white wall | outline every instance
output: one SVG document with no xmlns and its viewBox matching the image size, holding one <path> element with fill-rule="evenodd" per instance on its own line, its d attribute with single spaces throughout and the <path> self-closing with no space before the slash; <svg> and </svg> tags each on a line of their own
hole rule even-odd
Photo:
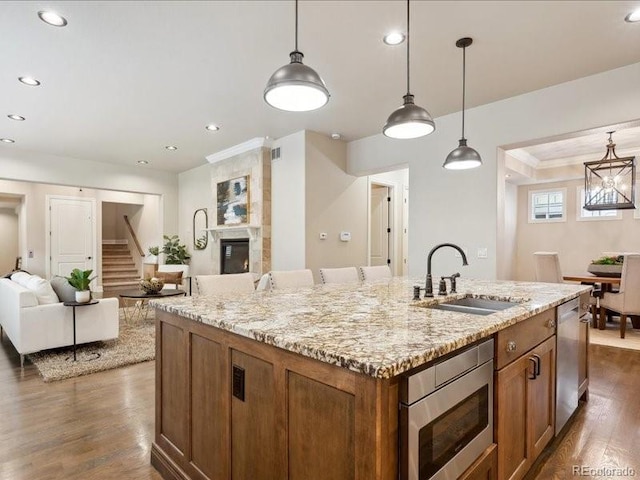
<svg viewBox="0 0 640 480">
<path fill-rule="evenodd" d="M 591 260 L 598 258 L 605 252 L 640 252 L 640 218 L 634 218 L 635 210 L 622 210 L 620 220 L 577 220 L 578 201 L 577 192 L 584 187 L 584 179 L 559 182 L 518 186 L 517 270 L 516 275 L 518 280 L 535 280 L 533 252 L 538 251 L 558 251 L 563 274 L 578 274 L 585 273 Z M 539 223 L 528 223 L 528 193 L 533 190 L 545 190 L 554 188 L 567 188 L 567 222 Z"/>
<path fill-rule="evenodd" d="M 313 271 L 316 282 L 320 282 L 319 267 L 341 267 L 366 265 L 368 261 L 367 243 L 369 234 L 368 227 L 368 178 L 352 176 L 346 173 L 346 143 L 318 133 L 306 131 L 306 222 L 306 266 Z M 347 242 L 340 240 L 339 236 L 342 231 L 351 232 L 351 240 Z M 327 232 L 327 239 L 321 240 L 318 235 L 322 232 Z"/>
<path fill-rule="evenodd" d="M 467 110 L 466 115 L 467 137 L 470 145 L 480 153 L 484 163 L 481 168 L 467 171 L 448 171 L 441 168 L 446 155 L 457 146 L 460 129 L 460 113 L 437 118 L 435 134 L 415 140 L 390 140 L 381 134 L 352 142 L 348 146 L 348 172 L 358 176 L 391 169 L 396 165 L 408 163 L 410 172 L 410 210 L 411 226 L 409 242 L 410 275 L 424 275 L 427 251 L 440 241 L 452 242 L 468 248 L 470 266 L 461 270 L 459 258 L 454 258 L 453 251 L 438 253 L 434 260 L 434 274 L 449 274 L 459 269 L 463 276 L 493 278 L 497 276 L 497 257 L 499 249 L 498 228 L 498 186 L 504 187 L 504 176 L 499 178 L 502 167 L 498 161 L 498 147 L 636 119 L 640 117 L 640 63 Z M 488 248 L 488 259 L 484 260 L 475 257 L 479 246 Z"/>
<path fill-rule="evenodd" d="M 15 208 L 0 208 L 0 275 L 6 274 L 14 269 L 16 259 L 19 255 L 19 244 L 18 221 L 18 216 Z"/>
<path fill-rule="evenodd" d="M 131 221 L 142 246 L 151 242 L 157 245 L 161 238 L 161 203 L 159 195 L 150 195 L 85 188 L 80 188 L 27 182 L 0 180 L 0 193 L 6 193 L 23 196 L 20 232 L 21 238 L 20 254 L 23 258 L 23 269 L 42 276 L 46 276 L 47 267 L 46 244 L 48 234 L 46 230 L 47 200 L 47 195 L 55 195 L 91 199 L 96 199 L 96 231 L 97 237 L 96 265 L 95 272 L 99 276 L 95 286 L 101 285 L 101 268 L 100 261 L 102 257 L 102 202 L 138 205 L 145 205 L 145 210 L 139 208 L 135 215 L 144 215 L 145 221 Z M 33 252 L 33 258 L 29 258 L 29 251 Z M 134 247 L 131 253 L 135 253 Z"/>
<path fill-rule="evenodd" d="M 271 194 L 272 218 L 272 270 L 293 270 L 306 268 L 305 249 L 305 210 L 306 206 L 305 193 L 306 186 L 305 169 L 305 131 L 301 131 L 273 141 L 272 149 L 280 147 L 281 157 L 272 161 Z"/>
<path fill-rule="evenodd" d="M 6 146 L 0 149 L 0 179 L 12 180 L 77 187 L 82 187 L 120 192 L 130 192 L 160 195 L 161 223 L 160 230 L 172 234 L 178 232 L 178 174 L 156 170 L 150 166 L 126 166 L 22 151 L 16 148 Z"/>
<path fill-rule="evenodd" d="M 216 223 L 216 212 L 214 206 L 215 194 L 212 190 L 211 179 L 211 165 L 207 164 L 179 174 L 179 236 L 192 256 L 189 263 L 191 275 L 198 275 L 211 274 L 213 266 L 212 253 L 212 241 L 210 235 L 206 249 L 202 250 L 193 250 L 193 215 L 196 210 L 202 208 L 207 209 L 209 227 L 214 227 Z M 201 233 L 196 232 L 196 237 Z"/>
</svg>

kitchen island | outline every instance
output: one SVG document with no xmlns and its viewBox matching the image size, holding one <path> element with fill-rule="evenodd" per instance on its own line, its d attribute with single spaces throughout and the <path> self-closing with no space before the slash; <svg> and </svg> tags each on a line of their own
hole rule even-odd
<svg viewBox="0 0 640 480">
<path fill-rule="evenodd" d="M 156 433 L 151 462 L 167 479 L 189 479 L 395 479 L 398 475 L 398 397 L 402 375 L 547 311 L 590 290 L 583 286 L 473 280 L 460 280 L 457 295 L 412 301 L 412 281 L 395 279 L 388 283 L 352 286 L 318 286 L 308 289 L 201 297 L 197 296 L 151 302 L 156 309 Z M 430 304 L 468 296 L 517 302 L 512 308 L 484 316 L 430 309 Z"/>
</svg>

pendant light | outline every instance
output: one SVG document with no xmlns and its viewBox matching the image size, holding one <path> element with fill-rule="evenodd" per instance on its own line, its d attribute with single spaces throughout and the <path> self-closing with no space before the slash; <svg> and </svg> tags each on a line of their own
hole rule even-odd
<svg viewBox="0 0 640 480">
<path fill-rule="evenodd" d="M 278 69 L 270 78 L 264 91 L 264 99 L 270 105 L 281 110 L 298 112 L 315 110 L 325 105 L 328 101 L 330 96 L 324 82 L 317 72 L 310 67 L 303 64 L 303 53 L 298 50 L 298 0 L 295 0 L 295 49 L 290 54 L 290 63 Z"/>
<path fill-rule="evenodd" d="M 406 35 L 407 63 L 407 93 L 403 96 L 404 101 L 403 105 L 392 113 L 388 118 L 383 130 L 383 134 L 388 137 L 400 139 L 408 139 L 420 137 L 432 133 L 435 129 L 435 124 L 431 116 L 428 111 L 414 103 L 414 97 L 410 92 L 410 15 L 409 0 L 407 0 L 407 31 Z"/>
<path fill-rule="evenodd" d="M 459 146 L 449 153 L 443 165 L 444 168 L 452 170 L 459 170 L 475 168 L 482 165 L 482 161 L 478 152 L 474 149 L 467 146 L 467 140 L 464 134 L 465 120 L 465 106 L 466 52 L 466 48 L 472 44 L 472 38 L 467 37 L 459 39 L 456 43 L 456 46 L 463 49 L 463 76 L 462 109 L 462 137 L 459 141 Z"/>
</svg>

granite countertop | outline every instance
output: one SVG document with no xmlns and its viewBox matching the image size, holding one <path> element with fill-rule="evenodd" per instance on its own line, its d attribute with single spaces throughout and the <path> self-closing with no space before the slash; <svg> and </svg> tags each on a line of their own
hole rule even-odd
<svg viewBox="0 0 640 480">
<path fill-rule="evenodd" d="M 413 280 L 395 278 L 387 283 L 358 285 L 317 285 L 311 288 L 213 296 L 174 297 L 150 301 L 151 306 L 249 338 L 331 364 L 378 378 L 391 378 L 557 305 L 590 290 L 590 286 L 576 285 L 458 279 L 458 294 L 412 301 Z M 485 316 L 425 308 L 429 305 L 468 296 L 518 302 L 514 307 Z"/>
</svg>

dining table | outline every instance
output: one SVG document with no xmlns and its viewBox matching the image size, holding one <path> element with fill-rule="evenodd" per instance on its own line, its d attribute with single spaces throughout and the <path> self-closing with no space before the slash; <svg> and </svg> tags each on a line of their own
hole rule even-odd
<svg viewBox="0 0 640 480">
<path fill-rule="evenodd" d="M 606 292 L 611 292 L 614 286 L 619 286 L 621 282 L 621 277 L 605 276 L 599 276 L 588 273 L 579 273 L 577 274 L 563 275 L 563 280 L 570 282 L 579 282 L 583 284 L 597 284 L 602 285 L 598 295 L 594 295 L 596 302 L 595 308 L 591 308 L 592 318 L 592 327 L 604 330 L 606 319 L 604 318 L 599 318 L 599 298 Z"/>
</svg>

